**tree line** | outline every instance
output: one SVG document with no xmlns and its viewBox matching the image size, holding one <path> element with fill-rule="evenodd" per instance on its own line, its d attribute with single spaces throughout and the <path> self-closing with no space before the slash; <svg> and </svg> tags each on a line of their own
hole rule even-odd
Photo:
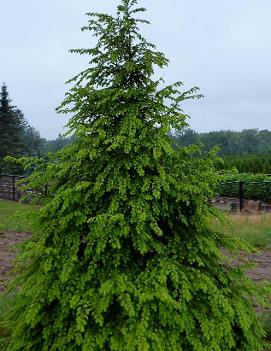
<svg viewBox="0 0 271 351">
<path fill-rule="evenodd" d="M 178 145 L 185 146 L 196 144 L 201 145 L 202 154 L 207 154 L 212 149 L 218 146 L 217 155 L 221 157 L 216 163 L 217 170 L 230 170 L 235 168 L 242 173 L 256 173 L 271 174 L 271 131 L 267 130 L 251 129 L 246 129 L 239 132 L 229 130 L 213 131 L 206 133 L 199 133 L 189 128 L 184 128 L 171 134 L 172 138 L 176 141 Z"/>
<path fill-rule="evenodd" d="M 209 152 L 213 147 L 219 146 L 218 155 L 224 156 L 225 155 L 237 155 L 266 154 L 271 151 L 271 131 L 267 130 L 251 129 L 245 129 L 241 131 L 222 130 L 218 131 L 213 131 L 205 133 L 199 133 L 189 128 L 185 128 L 176 131 L 172 136 L 179 145 L 186 146 L 194 144 L 202 144 L 202 150 L 205 152 Z"/>
<path fill-rule="evenodd" d="M 13 106 L 12 101 L 9 96 L 7 85 L 5 83 L 1 85 L 0 98 L 0 173 L 7 172 L 22 172 L 22 170 L 13 165 L 8 164 L 3 160 L 7 156 L 44 156 L 50 152 L 54 152 L 71 142 L 72 138 L 64 138 L 60 136 L 55 140 L 48 140 L 41 137 L 39 131 L 29 124 L 22 111 L 17 106 Z"/>
</svg>

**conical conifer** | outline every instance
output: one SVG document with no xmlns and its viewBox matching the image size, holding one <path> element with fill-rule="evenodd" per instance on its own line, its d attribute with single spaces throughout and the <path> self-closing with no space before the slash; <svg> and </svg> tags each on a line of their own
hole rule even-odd
<svg viewBox="0 0 271 351">
<path fill-rule="evenodd" d="M 1 85 L 0 100 L 0 162 L 5 156 L 10 155 L 16 156 L 22 146 L 21 137 L 21 119 L 18 112 L 11 104 L 11 100 L 10 100 L 6 84 Z"/>
<path fill-rule="evenodd" d="M 213 210 L 208 203 L 213 194 L 212 186 L 217 180 L 211 156 L 205 160 L 197 156 L 195 148 L 175 148 L 168 134 L 171 128 L 179 128 L 187 124 L 180 105 L 183 100 L 194 97 L 195 89 L 185 92 L 179 92 L 180 83 L 162 87 L 163 81 L 153 79 L 154 67 L 166 67 L 168 60 L 141 36 L 137 27 L 146 21 L 135 18 L 145 9 L 136 7 L 138 0 L 122 0 L 115 17 L 105 14 L 90 13 L 88 25 L 82 30 L 90 30 L 98 40 L 95 48 L 72 51 L 90 56 L 90 66 L 70 82 L 76 82 L 58 111 L 73 113 L 68 126 L 76 136 L 75 142 L 57 153 L 48 163 L 39 162 L 36 171 L 29 179 L 30 187 L 38 187 L 48 183 L 50 195 L 37 217 L 37 231 L 21 258 L 22 271 L 26 273 L 18 280 L 20 298 L 13 315 L 14 325 L 9 351 L 29 350 L 34 351 L 197 351 L 262 350 L 262 331 L 256 319 L 252 305 L 257 290 L 239 268 L 230 268 L 221 258 L 220 247 L 234 248 L 235 244 L 231 238 L 210 230 L 208 223 Z"/>
</svg>

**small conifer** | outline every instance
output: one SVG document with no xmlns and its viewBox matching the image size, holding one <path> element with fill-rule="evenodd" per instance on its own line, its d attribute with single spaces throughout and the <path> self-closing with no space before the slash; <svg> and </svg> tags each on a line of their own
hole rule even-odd
<svg viewBox="0 0 271 351">
<path fill-rule="evenodd" d="M 36 232 L 20 259 L 23 273 L 18 280 L 20 298 L 13 312 L 14 328 L 8 351 L 197 351 L 262 350 L 263 331 L 257 321 L 253 308 L 253 302 L 258 291 L 239 267 L 232 268 L 221 258 L 220 247 L 232 249 L 237 245 L 232 238 L 213 231 L 208 226 L 213 210 L 207 200 L 213 196 L 213 186 L 218 182 L 211 155 L 204 159 L 196 156 L 197 149 L 173 146 L 169 133 L 171 129 L 186 127 L 186 117 L 180 105 L 184 100 L 197 97 L 197 88 L 181 93 L 179 83 L 163 87 L 163 81 L 153 79 L 155 65 L 163 69 L 169 61 L 140 35 L 138 27 L 147 21 L 137 17 L 145 10 L 137 7 L 137 0 L 121 0 L 116 17 L 105 14 L 89 13 L 89 23 L 83 30 L 94 32 L 98 43 L 93 49 L 80 49 L 73 52 L 90 56 L 90 66 L 70 81 L 74 83 L 58 112 L 73 113 L 68 125 L 76 137 L 74 142 L 57 153 L 46 163 L 40 161 L 35 172 L 29 179 L 30 187 L 38 187 L 49 183 L 49 196 L 38 214 Z"/>
</svg>

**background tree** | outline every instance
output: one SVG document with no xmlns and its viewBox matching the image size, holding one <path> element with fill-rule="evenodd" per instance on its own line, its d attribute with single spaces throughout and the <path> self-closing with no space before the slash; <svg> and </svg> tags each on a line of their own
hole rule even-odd
<svg viewBox="0 0 271 351">
<path fill-rule="evenodd" d="M 197 133 L 187 127 L 176 132 L 173 136 L 179 145 L 187 146 L 192 144 L 196 144 L 200 143 L 204 145 L 204 151 L 209 152 L 214 146 L 220 146 L 219 155 L 234 155 L 267 154 L 271 152 L 271 131 L 265 130 L 252 129 L 242 130 L 241 132 L 228 130 L 214 131 L 206 133 Z"/>
<path fill-rule="evenodd" d="M 173 138 L 177 141 L 179 145 L 184 146 L 189 146 L 195 144 L 199 144 L 199 140 L 198 133 L 197 133 L 190 128 L 188 127 L 186 127 L 179 130 L 177 130 L 175 134 L 171 134 Z"/>
<path fill-rule="evenodd" d="M 219 146 L 219 150 L 218 154 L 223 158 L 223 162 L 216 162 L 216 167 L 220 170 L 228 170 L 234 168 L 241 172 L 252 173 L 260 173 L 271 174 L 271 158 L 270 154 L 271 148 L 271 131 L 254 129 L 244 130 L 240 132 L 234 131 L 219 131 L 204 133 L 198 133 L 188 128 L 180 129 L 170 136 L 181 146 L 187 146 L 195 144 L 202 145 L 203 154 L 207 154 L 214 147 Z"/>
<path fill-rule="evenodd" d="M 6 155 L 10 155 L 14 156 L 18 155 L 20 150 L 22 146 L 22 141 L 20 136 L 21 130 L 21 119 L 19 114 L 11 104 L 11 100 L 9 99 L 9 95 L 7 89 L 7 87 L 4 83 L 1 88 L 0 99 L 0 160 L 4 158 Z"/>
<path fill-rule="evenodd" d="M 19 173 L 23 172 L 23 170 L 17 166 L 12 165 L 5 163 L 3 159 L 7 156 L 21 156 L 26 155 L 30 156 L 39 155 L 44 142 L 41 138 L 39 132 L 28 123 L 23 114 L 16 106 L 12 106 L 7 87 L 4 83 L 1 88 L 0 99 L 0 172 Z"/>
<path fill-rule="evenodd" d="M 60 135 L 54 140 L 48 140 L 44 143 L 42 151 L 42 154 L 46 154 L 49 152 L 53 153 L 70 144 L 74 141 L 74 137 L 73 136 L 65 137 L 61 135 Z"/>
<path fill-rule="evenodd" d="M 197 148 L 174 148 L 172 140 L 168 135 L 170 128 L 184 128 L 187 119 L 179 105 L 183 100 L 194 97 L 195 88 L 185 93 L 179 91 L 180 83 L 162 87 L 162 81 L 153 79 L 155 65 L 161 68 L 168 64 L 167 59 L 142 37 L 137 26 L 147 22 L 137 17 L 144 9 L 135 7 L 137 0 L 122 0 L 115 17 L 105 14 L 90 13 L 89 24 L 82 29 L 92 31 L 99 40 L 94 48 L 72 51 L 91 56 L 90 66 L 72 80 L 75 84 L 58 111 L 74 113 L 67 126 L 76 136 L 75 142 L 52 155 L 48 163 L 36 159 L 36 171 L 29 179 L 29 187 L 39 187 L 49 182 L 51 194 L 46 204 L 38 213 L 37 232 L 21 258 L 23 275 L 17 281 L 20 287 L 18 303 L 13 313 L 12 336 L 8 351 L 23 350 L 71 350 L 103 351 L 110 350 L 144 351 L 219 350 L 261 350 L 263 332 L 258 323 L 252 305 L 262 288 L 255 287 L 239 268 L 232 268 L 223 261 L 220 251 L 221 246 L 231 249 L 235 246 L 234 239 L 209 230 L 208 221 L 213 211 L 206 200 L 213 195 L 212 185 L 217 179 L 211 158 L 194 158 Z"/>
</svg>

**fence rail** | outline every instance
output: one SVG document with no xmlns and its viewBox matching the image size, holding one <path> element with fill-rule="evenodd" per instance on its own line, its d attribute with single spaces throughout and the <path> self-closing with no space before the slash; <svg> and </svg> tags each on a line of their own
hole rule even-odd
<svg viewBox="0 0 271 351">
<path fill-rule="evenodd" d="M 26 177 L 22 176 L 6 174 L 0 174 L 0 198 L 8 200 L 17 201 L 21 198 L 22 194 L 22 193 L 19 189 L 17 182 L 22 179 Z"/>
<path fill-rule="evenodd" d="M 231 198 L 237 198 L 238 202 L 238 207 L 240 211 L 243 211 L 245 207 L 245 203 L 247 204 L 250 200 L 258 203 L 259 209 L 261 211 L 262 206 L 270 208 L 271 200 L 271 181 L 259 180 L 252 181 L 248 180 L 228 180 L 220 183 L 219 193 L 220 197 Z"/>
<path fill-rule="evenodd" d="M 258 187 L 269 185 L 268 190 L 268 194 L 271 200 L 271 181 L 245 181 L 234 180 L 228 181 L 221 182 L 221 186 L 226 185 L 230 186 L 231 190 L 235 193 L 235 198 L 233 201 L 237 200 L 237 204 L 235 201 L 235 206 L 238 206 L 239 210 L 242 211 L 244 210 L 244 203 L 249 197 L 246 196 L 246 190 L 247 186 L 253 185 L 260 186 Z M 0 199 L 5 199 L 14 201 L 18 201 L 24 195 L 20 189 L 19 190 L 18 181 L 23 179 L 26 177 L 24 176 L 5 174 L 0 174 Z M 48 195 L 48 185 L 46 184 L 44 188 L 40 192 L 36 192 L 36 194 L 42 194 L 46 196 Z M 259 200 L 259 206 L 260 208 L 263 201 L 260 197 L 256 199 Z M 226 197 L 230 198 L 234 197 L 230 190 L 229 193 Z M 220 196 L 225 197 L 225 194 L 220 194 Z M 219 190 L 223 192 L 222 188 Z M 233 191 L 235 187 L 236 191 Z M 268 201 L 270 207 L 270 201 Z"/>
<path fill-rule="evenodd" d="M 4 174 L 0 174 L 0 199 L 2 199 L 14 201 L 19 201 L 24 195 L 24 201 L 26 202 L 30 201 L 33 196 L 41 195 L 42 196 L 48 196 L 48 184 L 45 184 L 44 187 L 39 190 L 28 189 L 23 192 L 20 190 L 20 186 L 18 185 L 18 181 L 22 180 L 27 177 L 26 176 L 16 175 Z"/>
</svg>

